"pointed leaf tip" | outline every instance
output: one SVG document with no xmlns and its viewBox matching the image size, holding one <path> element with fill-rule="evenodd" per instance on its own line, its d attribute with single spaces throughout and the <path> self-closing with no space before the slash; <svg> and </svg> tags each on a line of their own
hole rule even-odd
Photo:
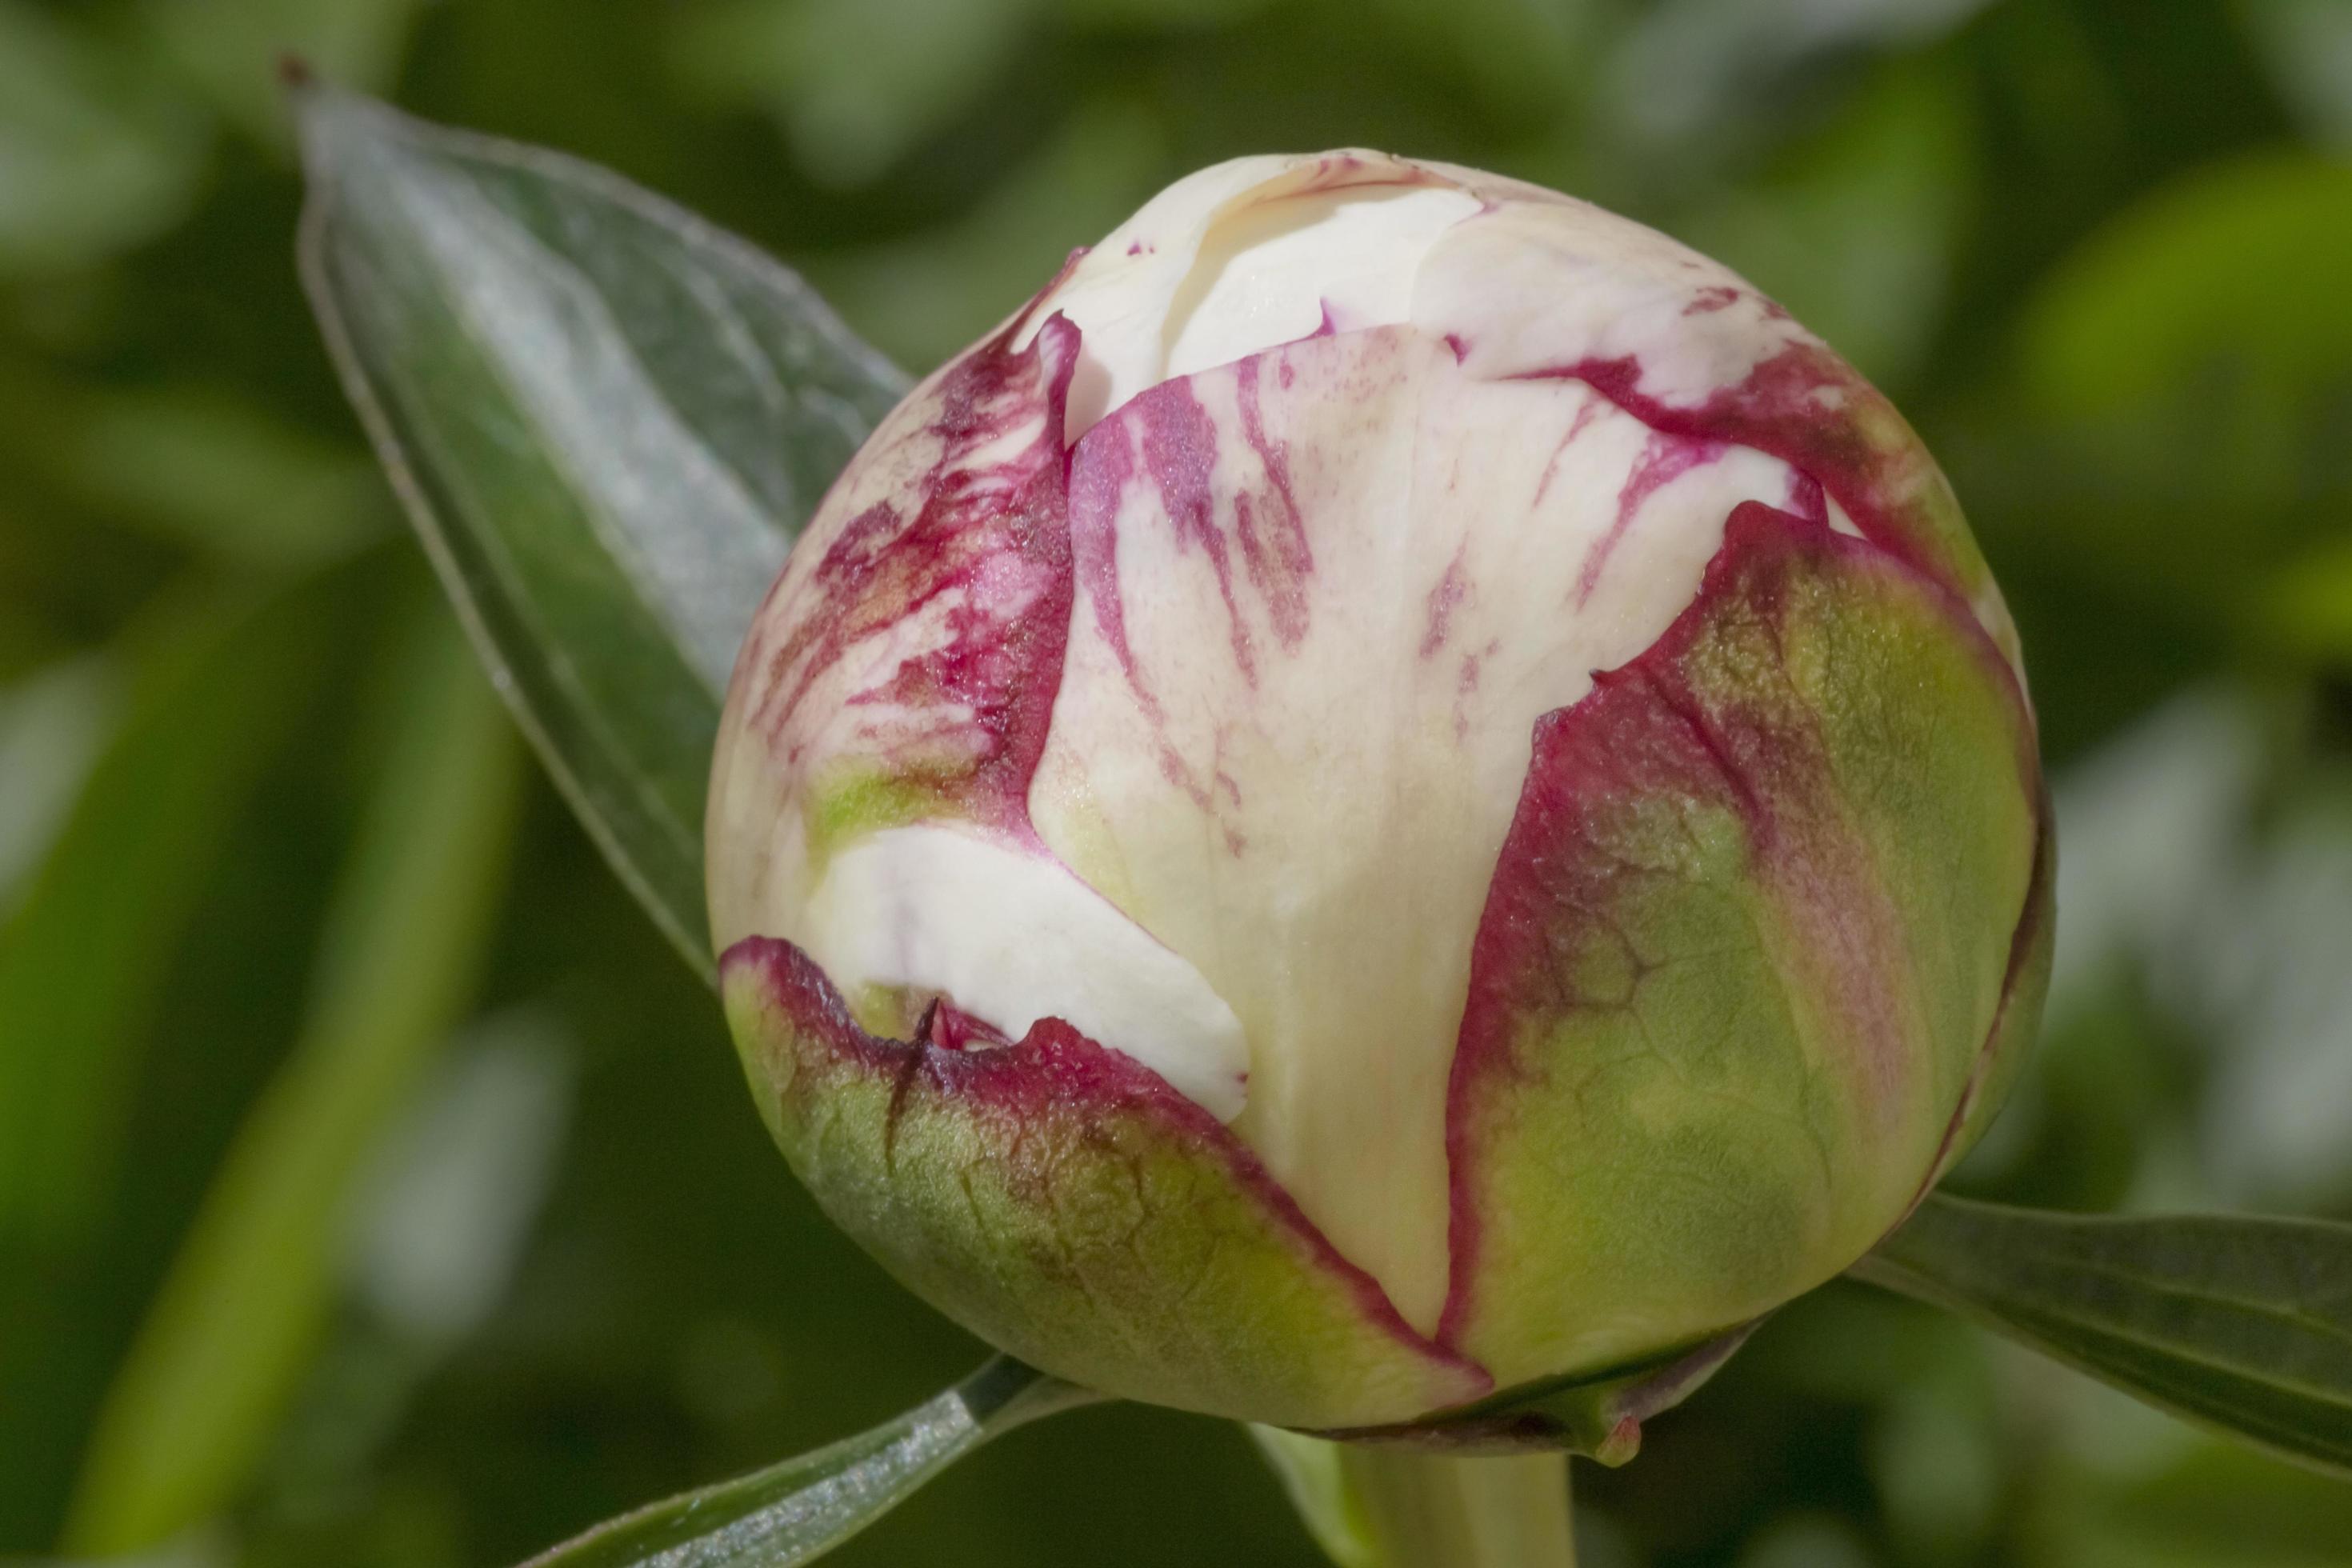
<svg viewBox="0 0 2352 1568">
<path fill-rule="evenodd" d="M 846 329 L 801 279 L 741 241 L 607 172 L 556 153 L 432 126 L 321 82 L 295 90 L 310 191 L 300 253 L 305 285 L 344 384 L 449 595 L 542 759 L 618 873 L 692 963 L 711 973 L 701 889 L 701 823 L 707 772 L 729 665 L 755 607 L 820 495 L 906 385 L 904 377 Z"/>
</svg>

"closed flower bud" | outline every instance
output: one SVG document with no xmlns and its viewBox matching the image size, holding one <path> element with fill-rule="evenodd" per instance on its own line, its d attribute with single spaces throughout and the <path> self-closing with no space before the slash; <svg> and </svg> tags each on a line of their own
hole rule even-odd
<svg viewBox="0 0 2352 1568">
<path fill-rule="evenodd" d="M 831 1215 L 905 1282 L 972 1331 L 1039 1367 L 1108 1393 L 1300 1428 L 1517 1430 L 1622 1454 L 1638 1417 L 1676 1397 L 1766 1312 L 1840 1272 L 1905 1216 L 1997 1106 L 2036 1012 L 2050 928 L 2048 819 L 2012 627 L 1942 476 L 1898 414 L 1841 359 L 1732 273 L 1654 232 L 1557 194 L 1467 170 L 1354 153 L 1238 160 L 1180 181 L 906 399 L 839 479 L 758 616 L 730 692 L 709 809 L 708 881 L 730 1017 L 754 1093 L 790 1163 Z"/>
</svg>

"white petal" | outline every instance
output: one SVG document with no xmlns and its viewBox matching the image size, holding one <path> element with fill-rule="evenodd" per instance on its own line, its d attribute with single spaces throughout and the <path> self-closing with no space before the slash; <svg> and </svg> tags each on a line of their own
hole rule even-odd
<svg viewBox="0 0 2352 1568">
<path fill-rule="evenodd" d="M 1167 949 L 1064 868 L 1034 853 L 957 826 L 921 825 L 884 830 L 858 839 L 834 857 L 809 902 L 784 933 L 802 946 L 845 994 L 878 984 L 943 995 L 1017 1041 L 1040 1018 L 1059 1017 L 1098 1043 L 1132 1057 L 1223 1121 L 1243 1110 L 1247 1056 L 1238 1019 L 1193 966 Z"/>
<path fill-rule="evenodd" d="M 1056 310 L 1067 316 L 1084 334 L 1065 427 L 1072 442 L 1107 413 L 1169 377 L 1234 360 L 1315 332 L 1328 321 L 1340 331 L 1406 321 L 1423 258 L 1447 229 L 1480 209 L 1478 198 L 1412 164 L 1373 153 L 1345 152 L 1311 156 L 1256 156 L 1212 166 L 1171 185 L 1087 254 L 1067 278 L 1033 307 L 1024 331 L 1032 334 Z"/>
<path fill-rule="evenodd" d="M 1670 407 L 1691 408 L 1743 382 L 1755 368 L 1793 344 L 1819 342 L 1733 272 L 1658 232 L 1585 203 L 1556 198 L 1502 204 L 1455 227 L 1432 248 L 1419 275 L 1411 319 L 1426 331 L 1455 341 L 1472 374 L 1498 380 L 1594 361 L 1637 360 L 1639 393 Z"/>
<path fill-rule="evenodd" d="M 1075 457 L 1071 489 L 1079 599 L 1045 754 L 1030 792 L 1031 820 L 1054 851 L 1197 969 L 1238 1015 L 1250 1047 L 1250 1104 L 1234 1125 L 1340 1250 L 1380 1279 L 1409 1322 L 1433 1328 L 1446 1288 L 1445 1090 L 1484 896 L 1530 758 L 1534 720 L 1589 690 L 1591 674 L 1640 653 L 1690 601 L 1735 504 L 1789 496 L 1791 470 L 1761 453 L 1662 437 L 1578 381 L 1477 383 L 1441 342 L 1393 328 L 1310 341 L 1153 391 L 1089 432 Z"/>
</svg>

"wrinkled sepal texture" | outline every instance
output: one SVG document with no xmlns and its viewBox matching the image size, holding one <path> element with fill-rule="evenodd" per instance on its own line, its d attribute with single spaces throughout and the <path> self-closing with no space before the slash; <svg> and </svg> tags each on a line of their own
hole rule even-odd
<svg viewBox="0 0 2352 1568">
<path fill-rule="evenodd" d="M 1872 545 L 1760 504 L 1738 510 L 1697 598 L 1657 645 L 1538 724 L 1535 755 L 1484 916 L 1452 1090 L 1453 1288 L 1440 1337 L 1508 1384 L 1564 1368 L 1605 1365 L 1747 1321 L 1842 1270 L 1897 1221 L 1962 1143 L 1979 1093 L 2026 1028 L 2012 984 L 2042 941 L 2042 810 L 2030 717 L 2007 662 L 1949 590 Z"/>
<path fill-rule="evenodd" d="M 1303 1429 L 1377 1426 L 1480 1398 L 1493 1386 L 1480 1372 L 1412 1332 L 1366 1275 L 1339 1256 L 1225 1128 L 1150 1071 L 1050 1019 L 1012 1047 L 970 1050 L 877 1038 L 857 1026 L 827 978 L 789 942 L 751 938 L 723 957 L 722 991 L 744 1066 L 763 1115 L 792 1166 L 833 1218 L 905 1283 L 976 1334 L 1062 1379 L 1118 1395 Z"/>
</svg>

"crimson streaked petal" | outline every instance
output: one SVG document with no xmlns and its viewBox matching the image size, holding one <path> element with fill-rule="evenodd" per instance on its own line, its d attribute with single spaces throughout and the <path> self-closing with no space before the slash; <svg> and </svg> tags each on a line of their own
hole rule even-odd
<svg viewBox="0 0 2352 1568">
<path fill-rule="evenodd" d="M 1481 1370 L 1412 1331 L 1369 1277 L 1339 1257 L 1229 1130 L 1146 1068 L 1051 1019 L 1013 1045 L 964 1050 L 877 1038 L 859 1027 L 824 973 L 788 942 L 751 938 L 724 955 L 720 979 L 739 1050 L 762 1114 L 790 1163 L 832 1218 L 910 1288 L 982 1338 L 1066 1380 L 1113 1394 L 1289 1426 L 1328 1428 L 1398 1422 L 1481 1397 L 1493 1387 Z"/>
<path fill-rule="evenodd" d="M 709 882 L 740 1049 L 793 1164 L 841 1222 L 932 1301 L 1026 1359 L 1117 1393 L 1297 1426 L 1512 1430 L 1621 1456 L 1642 1416 L 1686 1393 L 1766 1311 L 1839 1269 L 1899 1218 L 1984 1125 L 2030 1033 L 2047 956 L 2047 820 L 2013 633 L 1939 471 L 1886 401 L 1769 300 L 1668 238 L 1559 195 L 1449 166 L 1347 153 L 1222 164 L 1176 184 L 908 400 L 826 499 L 739 665 L 713 784 Z"/>
<path fill-rule="evenodd" d="M 1746 448 L 1662 437 L 1579 384 L 1484 382 L 1466 374 L 1447 345 L 1407 326 L 1312 338 L 1152 387 L 1080 438 L 1069 479 L 1075 595 L 1066 669 L 1029 801 L 1035 829 L 1054 853 L 1197 971 L 1234 1012 L 1249 1042 L 1249 1097 L 1234 1127 L 1346 1255 L 1378 1277 L 1411 1322 L 1433 1331 L 1447 1287 L 1445 1082 L 1468 983 L 1472 938 L 1542 712 L 1580 698 L 1598 669 L 1638 655 L 1691 598 L 1735 506 L 1788 498 L 1797 478 L 1785 463 Z"/>
<path fill-rule="evenodd" d="M 1945 477 L 1895 406 L 1843 359 L 1736 273 L 1653 230 L 1572 198 L 1542 193 L 1498 205 L 1450 231 L 1424 261 L 1413 307 L 1414 324 L 1455 342 L 1471 374 L 1496 378 L 1567 378 L 1586 382 L 1662 433 L 1744 445 L 1781 458 L 1819 484 L 1859 532 L 1966 599 L 2013 667 L 2021 668 L 2014 627 Z M 1482 187 L 1492 177 L 1453 170 Z"/>
<path fill-rule="evenodd" d="M 1503 1383 L 1616 1361 L 1745 1322 L 1842 1270 L 1908 1210 L 1985 1065 L 1988 1037 L 2011 1048 L 2021 1037 L 2013 937 L 2032 907 L 2042 808 L 2029 715 L 2004 660 L 1951 593 L 1868 543 L 1754 504 L 1736 514 L 1698 598 L 1658 644 L 1545 722 L 1482 924 L 1451 1100 L 1454 1275 L 1442 1339 L 1488 1364 Z"/>
<path fill-rule="evenodd" d="M 707 862 L 714 941 L 722 949 L 746 934 L 802 935 L 797 921 L 832 849 L 848 836 L 893 822 L 944 814 L 1014 833 L 1059 674 L 1070 587 L 1060 421 L 1076 345 L 1076 330 L 1055 321 L 1018 352 L 1001 332 L 927 379 L 884 423 L 831 493 L 771 593 L 739 658 L 713 769 Z"/>
</svg>

